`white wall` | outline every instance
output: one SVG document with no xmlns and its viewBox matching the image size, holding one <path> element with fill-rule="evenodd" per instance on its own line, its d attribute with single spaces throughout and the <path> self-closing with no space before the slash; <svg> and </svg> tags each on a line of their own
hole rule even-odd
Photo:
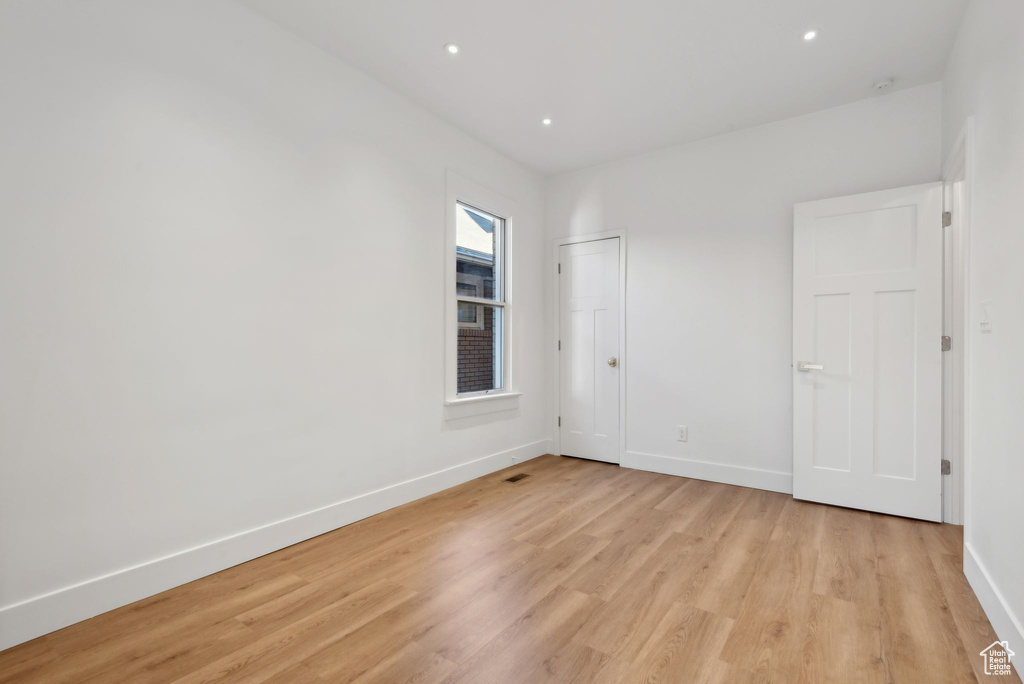
<svg viewBox="0 0 1024 684">
<path fill-rule="evenodd" d="M 21 0 L 0 4 L 0 336 L 0 648 L 289 543 L 549 449 L 547 364 L 542 179 L 427 114 L 377 83 L 230 1 L 169 2 Z M 518 307 L 512 323 L 514 372 L 523 395 L 519 411 L 454 422 L 443 421 L 445 177 L 449 168 L 518 202 L 510 280 Z M 441 471 L 438 475 L 380 492 L 376 490 Z"/>
<path fill-rule="evenodd" d="M 1024 197 L 1024 4 L 1016 0 L 974 0 L 967 11 L 945 73 L 943 150 L 948 155 L 968 116 L 974 117 L 972 158 L 968 160 L 969 187 L 969 280 L 968 287 L 969 383 L 966 405 L 970 423 L 965 447 L 968 484 L 965 493 L 965 571 L 1001 639 L 1009 639 L 1014 652 L 1024 654 L 1024 442 L 1020 428 L 1024 410 L 1024 227 L 1021 216 Z M 992 332 L 982 334 L 979 327 L 987 301 Z"/>
<path fill-rule="evenodd" d="M 792 441 L 791 349 L 792 205 L 798 202 L 933 181 L 939 178 L 941 86 L 933 84 L 556 177 L 547 192 L 547 228 L 552 237 L 622 229 L 628 230 L 627 299 L 627 465 L 790 492 Z M 689 426 L 689 442 L 677 442 L 675 425 Z"/>
</svg>

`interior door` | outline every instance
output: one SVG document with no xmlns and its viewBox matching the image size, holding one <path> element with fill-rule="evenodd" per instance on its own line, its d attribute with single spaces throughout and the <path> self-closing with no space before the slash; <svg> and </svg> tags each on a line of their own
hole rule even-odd
<svg viewBox="0 0 1024 684">
<path fill-rule="evenodd" d="M 795 498 L 936 521 L 941 520 L 942 268 L 941 184 L 937 183 L 795 205 L 794 212 L 794 383 L 794 494 Z"/>
<path fill-rule="evenodd" d="M 564 245 L 559 248 L 560 450 L 561 454 L 615 463 L 619 463 L 619 277 L 619 237 Z"/>
</svg>

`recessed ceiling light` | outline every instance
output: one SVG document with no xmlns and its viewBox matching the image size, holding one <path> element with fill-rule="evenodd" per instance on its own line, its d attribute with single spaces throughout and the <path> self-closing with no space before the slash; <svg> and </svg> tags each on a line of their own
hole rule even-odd
<svg viewBox="0 0 1024 684">
<path fill-rule="evenodd" d="M 452 55 L 459 54 L 460 48 L 457 44 L 453 43 L 449 43 L 444 46 L 446 52 Z"/>
<path fill-rule="evenodd" d="M 544 118 L 541 123 L 546 126 L 550 126 L 552 123 L 552 119 L 550 118 Z"/>
<path fill-rule="evenodd" d="M 803 34 L 803 39 L 806 41 L 811 41 L 815 39 L 817 35 L 817 31 L 812 29 L 807 31 Z"/>
</svg>

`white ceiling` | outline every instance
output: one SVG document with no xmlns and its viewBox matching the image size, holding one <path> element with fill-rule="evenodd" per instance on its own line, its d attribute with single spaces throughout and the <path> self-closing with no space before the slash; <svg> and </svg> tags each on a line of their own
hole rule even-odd
<svg viewBox="0 0 1024 684">
<path fill-rule="evenodd" d="M 246 5 L 359 68 L 472 135 L 540 172 L 555 173 L 871 97 L 874 81 L 893 77 L 896 90 L 939 80 L 966 0 L 244 0 Z M 461 54 L 451 57 L 442 48 L 449 41 L 461 45 Z M 806 43 L 801 36 L 809 28 L 818 29 L 818 39 Z M 554 119 L 551 127 L 541 126 L 542 117 Z"/>
</svg>

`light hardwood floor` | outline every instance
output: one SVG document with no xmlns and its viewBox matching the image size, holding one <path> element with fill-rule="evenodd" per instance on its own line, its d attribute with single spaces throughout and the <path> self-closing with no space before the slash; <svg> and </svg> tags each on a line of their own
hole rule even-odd
<svg viewBox="0 0 1024 684">
<path fill-rule="evenodd" d="M 986 680 L 979 652 L 996 638 L 962 573 L 960 528 L 801 502 L 786 495 L 619 468 L 605 464 L 547 456 L 465 484 L 111 612 L 0 653 L 0 680 L 52 682 L 199 682 L 222 681 L 310 683 L 375 682 L 730 682 L 941 682 Z M 531 475 L 515 484 L 502 481 L 518 471 Z"/>
</svg>

